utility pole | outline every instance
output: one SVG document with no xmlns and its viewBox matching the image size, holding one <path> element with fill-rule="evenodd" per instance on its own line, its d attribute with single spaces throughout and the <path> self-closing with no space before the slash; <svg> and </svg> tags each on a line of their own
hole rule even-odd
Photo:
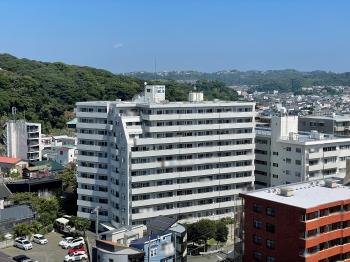
<svg viewBox="0 0 350 262">
<path fill-rule="evenodd" d="M 92 213 L 96 213 L 95 229 L 96 231 L 96 238 L 99 239 L 98 227 L 99 225 L 99 212 L 100 206 L 97 206 L 92 212 Z"/>
</svg>

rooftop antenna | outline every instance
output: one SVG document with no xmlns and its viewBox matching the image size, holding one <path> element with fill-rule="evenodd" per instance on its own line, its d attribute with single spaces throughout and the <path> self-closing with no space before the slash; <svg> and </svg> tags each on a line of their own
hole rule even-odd
<svg viewBox="0 0 350 262">
<path fill-rule="evenodd" d="M 157 64 L 156 55 L 154 58 L 154 80 L 156 80 L 157 68 Z"/>
</svg>

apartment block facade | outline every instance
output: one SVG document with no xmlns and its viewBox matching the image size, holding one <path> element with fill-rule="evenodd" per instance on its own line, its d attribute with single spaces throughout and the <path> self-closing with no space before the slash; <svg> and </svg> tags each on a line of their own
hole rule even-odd
<svg viewBox="0 0 350 262">
<path fill-rule="evenodd" d="M 190 102 L 169 102 L 165 100 L 165 86 L 145 86 L 145 93 L 129 102 L 115 101 L 82 102 L 77 103 L 78 171 L 78 216 L 95 220 L 96 215 L 90 213 L 98 205 L 100 221 L 109 222 L 114 226 L 146 223 L 150 218 L 163 215 L 175 217 L 181 220 L 194 220 L 205 217 L 216 218 L 232 216 L 234 207 L 237 203 L 238 194 L 254 184 L 254 103 L 237 102 L 203 101 L 201 95 L 190 95 Z"/>
<path fill-rule="evenodd" d="M 336 176 L 341 177 L 345 176 L 346 164 L 346 158 L 350 156 L 350 137 L 340 137 L 329 134 L 323 134 L 316 131 L 306 132 L 302 132 L 298 131 L 298 117 L 294 116 L 276 116 L 272 118 L 270 129 L 264 128 L 256 128 L 255 171 L 255 182 L 256 188 L 274 186 Z"/>
<path fill-rule="evenodd" d="M 298 183 L 286 186 L 263 189 L 241 194 L 244 201 L 244 261 L 290 262 L 313 261 L 321 262 L 350 261 L 350 188 L 343 185 L 341 179 L 323 180 Z"/>
<path fill-rule="evenodd" d="M 33 123 L 27 122 L 23 120 L 9 120 L 5 125 L 4 140 L 6 144 L 6 153 L 8 157 L 19 158 L 23 160 L 27 160 L 31 162 L 42 161 L 42 155 L 41 151 L 42 147 L 41 140 L 41 124 L 37 123 Z"/>
<path fill-rule="evenodd" d="M 339 136 L 350 136 L 350 115 L 340 115 L 332 114 L 334 115 L 316 116 L 305 116 L 299 117 L 299 131 L 306 131 L 310 132 L 313 130 L 315 130 L 322 133 L 331 134 Z"/>
</svg>

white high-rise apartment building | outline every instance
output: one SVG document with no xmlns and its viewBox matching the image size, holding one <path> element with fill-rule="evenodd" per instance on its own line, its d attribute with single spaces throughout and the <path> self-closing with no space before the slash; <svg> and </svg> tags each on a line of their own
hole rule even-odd
<svg viewBox="0 0 350 262">
<path fill-rule="evenodd" d="M 234 207 L 239 202 L 236 198 L 240 192 L 254 184 L 254 138 L 255 104 L 246 102 L 203 101 L 202 93 L 190 93 L 189 102 L 169 102 L 165 100 L 165 86 L 146 86 L 144 94 L 129 102 L 115 101 L 79 102 L 76 109 L 78 121 L 77 127 L 78 147 L 78 216 L 95 220 L 96 214 L 90 213 L 99 206 L 99 220 L 116 226 L 145 223 L 148 219 L 162 215 L 173 216 L 183 220 L 193 220 L 206 217 L 217 218 L 233 215 Z"/>
<path fill-rule="evenodd" d="M 279 185 L 306 181 L 336 176 L 341 177 L 345 177 L 346 167 L 346 158 L 350 157 L 350 138 L 335 136 L 332 134 L 323 134 L 316 131 L 306 132 L 302 132 L 298 131 L 298 116 L 272 116 L 271 129 L 256 128 L 255 171 L 255 184 L 257 188 L 275 186 Z"/>
<path fill-rule="evenodd" d="M 37 123 L 31 123 L 24 120 L 9 120 L 5 125 L 5 130 L 4 134 L 5 138 L 4 140 L 6 144 L 6 152 L 8 157 L 12 157 L 19 158 L 23 160 L 27 160 L 31 162 L 40 161 L 42 160 L 42 155 L 41 151 L 42 147 L 41 140 L 41 124 Z"/>
</svg>

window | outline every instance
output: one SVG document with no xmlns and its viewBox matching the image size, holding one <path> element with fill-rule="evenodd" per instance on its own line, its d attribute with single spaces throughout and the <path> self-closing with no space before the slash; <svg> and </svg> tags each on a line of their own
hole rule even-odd
<svg viewBox="0 0 350 262">
<path fill-rule="evenodd" d="M 262 237 L 255 235 L 253 237 L 253 242 L 258 245 L 261 245 L 262 243 Z"/>
<path fill-rule="evenodd" d="M 274 233 L 275 231 L 275 226 L 273 224 L 267 223 L 266 224 L 266 230 L 267 232 Z"/>
<path fill-rule="evenodd" d="M 295 164 L 297 165 L 301 165 L 301 160 L 295 160 Z"/>
<path fill-rule="evenodd" d="M 286 162 L 287 164 L 291 164 L 291 159 L 287 158 L 286 157 Z"/>
<path fill-rule="evenodd" d="M 296 152 L 299 153 L 301 153 L 301 148 L 296 148 Z"/>
<path fill-rule="evenodd" d="M 274 167 L 278 167 L 278 163 L 273 163 L 273 165 Z"/>
<path fill-rule="evenodd" d="M 154 249 L 150 249 L 150 256 L 153 257 L 157 256 L 157 248 L 152 248 Z"/>
<path fill-rule="evenodd" d="M 253 207 L 253 211 L 257 213 L 261 213 L 262 211 L 262 206 L 257 204 L 254 204 Z"/>
<path fill-rule="evenodd" d="M 266 261 L 267 262 L 275 262 L 276 261 L 274 257 L 270 256 L 267 256 Z"/>
<path fill-rule="evenodd" d="M 258 220 L 254 220 L 254 228 L 259 229 L 263 228 L 262 227 L 262 222 Z"/>
<path fill-rule="evenodd" d="M 274 217 L 275 215 L 275 209 L 271 207 L 267 207 L 266 209 L 266 213 L 269 217 L 270 216 Z"/>
<path fill-rule="evenodd" d="M 254 260 L 257 261 L 261 261 L 262 257 L 262 254 L 259 252 L 254 252 L 253 255 Z"/>
<path fill-rule="evenodd" d="M 273 152 L 273 154 L 274 156 L 278 156 L 278 152 Z"/>
<path fill-rule="evenodd" d="M 291 152 L 291 147 L 286 147 L 286 151 Z"/>
<path fill-rule="evenodd" d="M 275 241 L 267 239 L 266 242 L 266 246 L 270 249 L 274 249 L 275 247 Z"/>
</svg>

